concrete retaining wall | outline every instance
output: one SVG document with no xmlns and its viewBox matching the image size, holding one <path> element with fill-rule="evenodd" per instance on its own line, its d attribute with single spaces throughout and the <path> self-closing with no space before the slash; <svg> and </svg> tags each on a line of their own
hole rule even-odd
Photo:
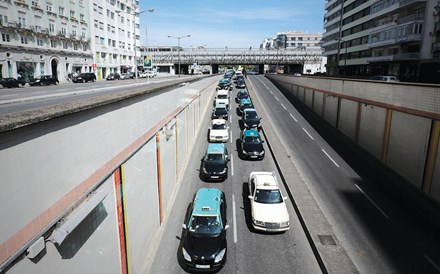
<svg viewBox="0 0 440 274">
<path fill-rule="evenodd" d="M 133 97 L 69 115 L 59 117 L 39 123 L 0 133 L 0 164 L 2 168 L 2 188 L 0 198 L 5 206 L 0 208 L 1 223 L 0 236 L 0 261 L 6 273 L 129 273 L 144 273 L 149 266 L 150 256 L 155 250 L 161 227 L 172 205 L 180 180 L 200 126 L 201 116 L 205 114 L 212 101 L 218 77 L 211 77 L 165 92 L 154 92 Z M 78 212 L 85 208 L 90 197 L 104 190 L 108 193 L 102 201 L 67 237 L 61 244 L 55 243 L 52 232 L 64 222 L 75 219 Z M 36 259 L 30 260 L 20 250 L 34 242 L 41 234 L 45 239 L 45 249 Z M 8 260 L 17 255 L 17 260 L 11 264 Z"/>
<path fill-rule="evenodd" d="M 436 85 L 416 85 L 404 83 L 380 83 L 373 81 L 353 81 L 344 79 L 311 77 L 295 77 L 283 75 L 267 75 L 267 77 L 290 93 L 323 118 L 331 125 L 398 173 L 416 187 L 429 195 L 435 200 L 440 201 L 440 149 L 438 149 L 440 130 L 440 88 Z"/>
</svg>

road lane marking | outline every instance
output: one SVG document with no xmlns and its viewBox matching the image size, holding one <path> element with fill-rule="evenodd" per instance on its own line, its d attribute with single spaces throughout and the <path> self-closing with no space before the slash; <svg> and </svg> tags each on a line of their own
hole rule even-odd
<svg viewBox="0 0 440 274">
<path fill-rule="evenodd" d="M 390 219 L 388 215 L 371 199 L 357 184 L 354 184 L 363 195 L 378 209 L 381 213 L 383 215 L 388 219 Z"/>
<path fill-rule="evenodd" d="M 425 255 L 424 256 L 439 273 L 440 271 L 440 267 L 435 264 L 429 257 L 430 256 Z"/>
<path fill-rule="evenodd" d="M 289 115 L 295 120 L 293 121 L 298 122 L 296 118 L 291 114 Z"/>
<path fill-rule="evenodd" d="M 308 132 L 305 128 L 302 128 L 305 133 L 313 140 L 315 139 L 311 136 L 311 134 L 309 133 Z"/>
<path fill-rule="evenodd" d="M 270 90 L 268 91 L 272 94 L 274 93 Z"/>
<path fill-rule="evenodd" d="M 281 102 L 281 106 L 286 110 L 286 108 Z"/>
<path fill-rule="evenodd" d="M 233 141 L 232 128 L 230 131 L 230 142 L 232 145 Z"/>
<path fill-rule="evenodd" d="M 323 152 L 333 163 L 335 165 L 339 168 L 340 167 L 332 157 L 323 149 L 322 150 Z"/>
<path fill-rule="evenodd" d="M 237 243 L 237 232 L 236 215 L 236 211 L 235 198 L 234 194 L 232 194 L 232 198 L 233 214 L 233 231 L 234 243 Z"/>
<path fill-rule="evenodd" d="M 233 156 L 231 153 L 231 174 L 233 177 L 234 173 L 234 169 L 233 166 L 234 168 L 233 161 Z"/>
<path fill-rule="evenodd" d="M 275 96 L 275 98 L 278 102 L 280 100 Z"/>
</svg>

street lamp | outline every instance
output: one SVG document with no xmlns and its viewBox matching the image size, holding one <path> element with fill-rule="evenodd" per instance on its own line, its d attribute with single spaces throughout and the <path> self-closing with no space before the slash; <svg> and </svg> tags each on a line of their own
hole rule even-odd
<svg viewBox="0 0 440 274">
<path fill-rule="evenodd" d="M 174 38 L 178 40 L 178 77 L 180 77 L 180 39 L 192 36 L 190 35 L 178 36 L 174 36 L 168 35 L 168 38 Z"/>
<path fill-rule="evenodd" d="M 152 12 L 155 10 L 153 9 L 147 9 L 149 10 L 145 10 L 137 12 L 129 12 L 131 13 L 125 12 L 125 13 L 133 16 L 133 40 L 134 58 L 134 71 L 135 75 L 136 83 L 138 82 L 138 67 L 137 60 L 136 41 L 136 27 L 135 18 L 141 14 L 147 12 Z M 118 11 L 114 11 L 119 14 L 120 13 L 124 11 L 119 10 Z"/>
</svg>

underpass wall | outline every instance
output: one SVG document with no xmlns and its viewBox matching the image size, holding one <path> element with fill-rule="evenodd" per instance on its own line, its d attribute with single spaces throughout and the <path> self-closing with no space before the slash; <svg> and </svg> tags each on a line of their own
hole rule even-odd
<svg viewBox="0 0 440 274">
<path fill-rule="evenodd" d="M 438 147 L 440 131 L 440 89 L 436 85 L 400 83 L 383 83 L 365 80 L 352 80 L 333 78 L 309 77 L 297 77 L 282 75 L 266 75 L 269 79 L 304 103 L 327 122 L 358 145 L 399 174 L 417 189 L 423 191 L 436 201 L 440 201 L 440 168 Z M 313 107 L 308 98 L 314 94 Z"/>
<path fill-rule="evenodd" d="M 192 150 L 200 125 L 200 116 L 204 115 L 210 106 L 218 77 L 211 77 L 164 92 L 160 91 L 138 95 L 70 114 L 0 133 L 0 163 L 2 167 L 2 183 L 0 197 L 5 205 L 0 210 L 2 221 L 0 232 L 0 273 L 144 273 L 154 253 L 162 228 L 175 197 L 187 159 Z M 43 240 L 43 249 L 34 260 L 26 257 L 26 249 L 39 239 Z M 75 229 L 67 231 L 64 225 L 75 223 Z M 62 241 L 54 235 L 59 232 L 67 235 Z"/>
</svg>

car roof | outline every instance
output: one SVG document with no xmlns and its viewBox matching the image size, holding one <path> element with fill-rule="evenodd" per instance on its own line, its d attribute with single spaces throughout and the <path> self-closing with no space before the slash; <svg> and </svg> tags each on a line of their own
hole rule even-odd
<svg viewBox="0 0 440 274">
<path fill-rule="evenodd" d="M 222 143 L 218 144 L 208 144 L 207 153 L 210 154 L 223 154 L 225 149 L 225 145 Z"/>
<path fill-rule="evenodd" d="M 222 124 L 226 124 L 226 120 L 224 119 L 213 119 L 212 122 L 212 124 L 218 124 L 216 125 Z"/>
<path fill-rule="evenodd" d="M 217 95 L 228 95 L 229 91 L 226 89 L 220 89 L 217 91 Z"/>
<path fill-rule="evenodd" d="M 218 215 L 220 212 L 220 207 L 221 201 L 222 191 L 216 188 L 201 188 L 196 192 L 196 196 L 194 202 L 193 215 Z"/>
<path fill-rule="evenodd" d="M 257 131 L 253 129 L 247 129 L 243 131 L 243 136 L 246 137 L 259 137 L 259 135 L 258 131 Z"/>
<path fill-rule="evenodd" d="M 243 111 L 245 112 L 257 112 L 256 109 L 252 108 L 248 108 Z"/>
<path fill-rule="evenodd" d="M 255 183 L 258 188 L 263 189 L 270 189 L 279 188 L 276 178 L 275 172 L 255 172 L 250 174 L 253 175 L 251 174 L 257 175 L 253 178 L 255 178 Z"/>
<path fill-rule="evenodd" d="M 223 101 L 219 101 L 220 103 L 217 103 L 215 107 L 217 109 L 218 108 L 222 108 L 226 109 L 226 104 L 225 103 L 221 103 Z"/>
<path fill-rule="evenodd" d="M 246 99 L 242 99 L 241 98 L 240 103 L 251 103 L 251 102 L 250 98 L 244 98 Z"/>
</svg>

